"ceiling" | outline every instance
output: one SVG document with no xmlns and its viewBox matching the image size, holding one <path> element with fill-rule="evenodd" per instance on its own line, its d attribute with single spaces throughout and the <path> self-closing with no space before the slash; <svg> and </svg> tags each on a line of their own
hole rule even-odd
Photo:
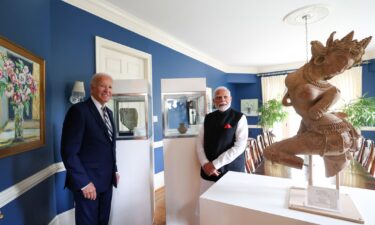
<svg viewBox="0 0 375 225">
<path fill-rule="evenodd" d="M 102 6 L 115 9 L 119 12 L 129 15 L 133 20 L 158 33 L 213 61 L 234 68 L 268 68 L 279 65 L 289 65 L 295 63 L 303 63 L 306 59 L 306 32 L 304 24 L 296 25 L 288 24 L 282 20 L 287 14 L 299 8 L 314 4 L 325 5 L 329 11 L 328 16 L 317 22 L 308 24 L 307 34 L 308 42 L 312 40 L 318 40 L 324 43 L 332 31 L 337 31 L 335 37 L 341 38 L 354 29 L 356 39 L 361 39 L 370 36 L 375 36 L 375 0 L 322 0 L 318 1 L 304 0 L 285 0 L 281 1 L 269 0 L 155 0 L 100 0 Z M 375 37 L 367 48 L 366 58 L 375 58 Z"/>
</svg>

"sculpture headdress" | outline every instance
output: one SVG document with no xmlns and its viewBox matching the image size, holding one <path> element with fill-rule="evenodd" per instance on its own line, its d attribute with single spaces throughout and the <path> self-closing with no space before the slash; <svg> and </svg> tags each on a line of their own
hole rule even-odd
<svg viewBox="0 0 375 225">
<path fill-rule="evenodd" d="M 361 59 L 365 51 L 364 51 L 370 42 L 372 37 L 370 36 L 359 41 L 355 39 L 353 41 L 354 31 L 352 31 L 341 39 L 334 39 L 334 34 L 337 32 L 332 32 L 330 36 L 326 42 L 326 47 L 321 42 L 317 41 L 312 41 L 311 43 L 312 61 L 315 57 L 319 57 L 327 55 L 333 52 L 340 52 L 343 54 L 350 54 L 351 58 L 353 58 L 355 62 L 354 64 L 357 64 L 361 62 Z"/>
</svg>

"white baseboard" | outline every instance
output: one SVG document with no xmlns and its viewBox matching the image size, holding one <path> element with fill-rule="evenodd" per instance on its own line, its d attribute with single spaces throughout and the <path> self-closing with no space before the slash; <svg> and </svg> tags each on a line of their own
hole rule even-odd
<svg viewBox="0 0 375 225">
<path fill-rule="evenodd" d="M 154 174 L 154 190 L 156 190 L 164 186 L 164 171 L 162 171 L 156 174 Z"/>
<path fill-rule="evenodd" d="M 54 219 L 47 225 L 75 225 L 75 210 L 73 207 L 73 209 L 66 211 L 54 217 Z"/>
</svg>

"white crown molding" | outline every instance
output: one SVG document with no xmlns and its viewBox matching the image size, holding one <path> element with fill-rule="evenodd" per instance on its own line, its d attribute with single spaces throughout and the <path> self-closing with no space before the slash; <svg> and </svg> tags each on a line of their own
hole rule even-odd
<svg viewBox="0 0 375 225">
<path fill-rule="evenodd" d="M 366 51 L 363 57 L 363 60 L 366 60 L 375 59 L 375 48 L 374 50 Z"/>
<path fill-rule="evenodd" d="M 258 67 L 258 73 L 265 73 L 279 71 L 283 71 L 288 70 L 295 69 L 299 68 L 305 64 L 305 62 L 293 62 L 295 63 L 282 64 L 278 65 L 266 66 L 262 66 Z"/>
<path fill-rule="evenodd" d="M 257 68 L 253 67 L 235 67 L 226 65 L 219 61 L 207 55 L 179 40 L 169 35 L 157 28 L 131 15 L 110 3 L 102 0 L 62 0 L 65 2 L 115 24 L 166 46 L 215 68 L 227 73 L 257 73 Z"/>
</svg>

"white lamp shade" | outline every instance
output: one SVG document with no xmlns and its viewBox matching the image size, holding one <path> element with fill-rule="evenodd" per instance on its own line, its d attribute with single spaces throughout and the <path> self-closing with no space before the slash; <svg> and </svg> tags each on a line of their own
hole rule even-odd
<svg viewBox="0 0 375 225">
<path fill-rule="evenodd" d="M 72 91 L 72 93 L 75 92 L 79 93 L 83 93 L 84 95 L 85 91 L 84 86 L 84 82 L 82 81 L 75 81 Z"/>
<path fill-rule="evenodd" d="M 83 100 L 85 96 L 84 82 L 82 81 L 75 81 L 70 98 L 70 102 L 74 104 L 75 104 L 79 102 L 83 101 Z"/>
</svg>

